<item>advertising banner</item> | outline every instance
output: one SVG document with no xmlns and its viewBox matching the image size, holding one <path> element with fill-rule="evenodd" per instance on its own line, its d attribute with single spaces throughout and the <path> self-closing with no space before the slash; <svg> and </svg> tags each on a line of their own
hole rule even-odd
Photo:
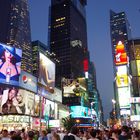
<svg viewBox="0 0 140 140">
<path fill-rule="evenodd" d="M 124 87 L 122 88 L 118 88 L 118 94 L 119 104 L 120 108 L 130 108 L 130 88 L 128 87 Z"/>
<path fill-rule="evenodd" d="M 72 118 L 82 118 L 91 117 L 91 112 L 88 107 L 78 106 L 71 106 L 70 109 L 71 114 L 70 112 Z"/>
<path fill-rule="evenodd" d="M 0 113 L 3 114 L 19 114 L 34 115 L 34 94 L 28 91 L 20 89 L 14 88 L 16 87 L 10 87 L 12 88 L 2 89 L 1 88 L 0 99 Z"/>
<path fill-rule="evenodd" d="M 126 75 L 120 75 L 122 76 L 117 76 L 116 79 L 117 87 L 123 87 L 128 86 L 128 76 Z"/>
<path fill-rule="evenodd" d="M 137 76 L 137 70 L 136 65 L 136 61 L 131 61 L 130 64 L 131 68 L 131 72 L 132 76 Z"/>
<path fill-rule="evenodd" d="M 37 78 L 28 73 L 24 71 L 21 71 L 21 74 L 19 78 L 19 86 L 23 88 L 31 91 L 37 93 Z"/>
<path fill-rule="evenodd" d="M 0 83 L 7 84 L 15 85 L 19 85 L 19 78 L 21 71 L 21 64 L 22 50 L 5 44 L 1 44 L 0 42 Z"/>
<path fill-rule="evenodd" d="M 139 77 L 140 75 L 140 60 L 135 61 L 137 62 L 137 73 Z"/>
<path fill-rule="evenodd" d="M 39 53 L 39 81 L 38 81 L 41 85 L 45 86 L 45 87 L 50 93 L 53 92 L 55 91 L 53 90 L 55 86 L 55 63 L 53 62 L 43 54 L 41 53 Z"/>
<path fill-rule="evenodd" d="M 127 56 L 125 49 L 124 44 L 123 45 L 121 41 L 120 40 L 116 47 L 115 61 L 116 66 L 117 65 L 120 65 L 127 64 L 128 61 Z"/>
</svg>

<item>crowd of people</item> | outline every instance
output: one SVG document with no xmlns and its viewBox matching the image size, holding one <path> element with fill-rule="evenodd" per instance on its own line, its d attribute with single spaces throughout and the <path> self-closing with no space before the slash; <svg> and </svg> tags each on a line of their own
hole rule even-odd
<svg viewBox="0 0 140 140">
<path fill-rule="evenodd" d="M 122 126 L 122 128 L 117 130 L 117 129 L 115 130 L 111 129 L 113 130 L 106 129 L 102 130 L 98 129 L 87 129 L 85 130 L 79 129 L 76 127 L 72 127 L 70 131 L 70 132 L 63 131 L 47 130 L 42 130 L 41 132 L 37 131 L 31 130 L 27 132 L 23 129 L 20 131 L 14 131 L 8 132 L 7 130 L 3 130 L 1 131 L 0 140 L 140 140 L 140 131 L 130 127 L 124 126 Z"/>
</svg>

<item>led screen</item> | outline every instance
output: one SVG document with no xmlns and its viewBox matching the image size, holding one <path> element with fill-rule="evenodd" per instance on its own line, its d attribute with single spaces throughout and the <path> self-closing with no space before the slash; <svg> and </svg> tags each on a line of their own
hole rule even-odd
<svg viewBox="0 0 140 140">
<path fill-rule="evenodd" d="M 1 114 L 21 114 L 34 115 L 34 94 L 28 91 L 20 89 L 14 88 L 16 87 L 10 87 L 12 88 L 2 89 L 1 88 L 0 99 L 0 110 Z"/>
<path fill-rule="evenodd" d="M 120 108 L 130 108 L 130 88 L 126 87 L 122 87 L 124 88 L 118 88 L 118 96 Z"/>
<path fill-rule="evenodd" d="M 78 106 L 72 106 L 71 105 L 70 110 L 71 114 L 70 112 L 72 118 L 76 118 L 85 117 L 90 117 L 90 112 L 89 114 L 90 111 L 88 107 Z"/>
<path fill-rule="evenodd" d="M 123 45 L 121 41 L 120 40 L 116 47 L 115 61 L 116 66 L 117 65 L 120 65 L 127 64 L 128 60 L 127 59 L 127 55 L 125 50 L 124 43 Z"/>
<path fill-rule="evenodd" d="M 39 67 L 39 82 L 46 87 L 46 88 L 49 92 L 53 92 L 53 91 L 55 84 L 55 64 L 48 58 L 43 54 L 41 53 L 39 53 L 39 60 L 40 58 L 39 62 L 40 60 Z"/>
<path fill-rule="evenodd" d="M 140 75 L 140 60 L 137 60 L 137 73 L 139 77 Z"/>
<path fill-rule="evenodd" d="M 21 64 L 22 50 L 8 45 L 2 44 L 0 42 L 0 82 L 5 84 L 18 85 L 19 83 L 19 77 L 21 70 Z"/>
<path fill-rule="evenodd" d="M 117 87 L 123 87 L 128 86 L 128 76 L 126 75 L 120 75 L 122 76 L 118 76 L 117 75 L 116 80 Z"/>
<path fill-rule="evenodd" d="M 79 96 L 83 96 L 83 92 L 87 91 L 86 90 L 86 88 L 85 79 L 83 78 L 79 78 L 77 79 L 63 79 L 63 96 L 66 97 L 72 97 Z"/>
<path fill-rule="evenodd" d="M 126 75 L 127 75 L 127 66 L 125 65 L 121 66 L 117 66 L 116 68 L 116 72 L 117 76 Z"/>
<path fill-rule="evenodd" d="M 131 103 L 131 115 L 140 115 L 140 103 Z"/>
</svg>

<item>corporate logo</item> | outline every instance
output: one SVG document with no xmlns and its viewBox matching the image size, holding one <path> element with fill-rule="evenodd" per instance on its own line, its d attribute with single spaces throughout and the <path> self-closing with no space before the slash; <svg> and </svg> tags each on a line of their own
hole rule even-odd
<svg viewBox="0 0 140 140">
<path fill-rule="evenodd" d="M 22 77 L 22 81 L 25 83 L 27 83 L 28 79 L 26 75 L 23 75 Z"/>
</svg>

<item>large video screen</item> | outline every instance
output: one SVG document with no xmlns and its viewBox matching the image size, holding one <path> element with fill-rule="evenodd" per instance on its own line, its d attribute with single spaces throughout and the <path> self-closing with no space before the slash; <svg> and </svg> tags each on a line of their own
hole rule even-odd
<svg viewBox="0 0 140 140">
<path fill-rule="evenodd" d="M 130 88 L 128 87 L 124 87 L 122 88 L 118 88 L 118 94 L 119 104 L 120 108 L 130 108 Z"/>
<path fill-rule="evenodd" d="M 0 83 L 6 84 L 17 85 L 18 85 L 19 81 L 19 78 L 21 70 L 21 64 L 22 50 L 5 44 L 1 44 L 0 42 Z"/>
<path fill-rule="evenodd" d="M 55 86 L 55 63 L 53 62 L 43 54 L 41 53 L 39 53 L 40 60 L 39 67 L 39 82 L 46 87 L 46 89 L 50 92 L 52 92 L 52 88 L 53 90 Z"/>
<path fill-rule="evenodd" d="M 0 94 L 0 113 L 3 114 L 19 114 L 34 115 L 34 94 L 28 91 L 21 89 L 16 88 L 14 87 L 10 87 L 12 88 L 2 89 L 1 87 Z"/>
<path fill-rule="evenodd" d="M 85 79 L 83 78 L 80 78 L 76 79 L 64 79 L 62 80 L 63 84 L 63 96 L 66 97 L 73 97 L 78 96 L 82 96 L 86 93 L 83 94 L 83 92 L 86 92 L 86 86 Z"/>
</svg>

